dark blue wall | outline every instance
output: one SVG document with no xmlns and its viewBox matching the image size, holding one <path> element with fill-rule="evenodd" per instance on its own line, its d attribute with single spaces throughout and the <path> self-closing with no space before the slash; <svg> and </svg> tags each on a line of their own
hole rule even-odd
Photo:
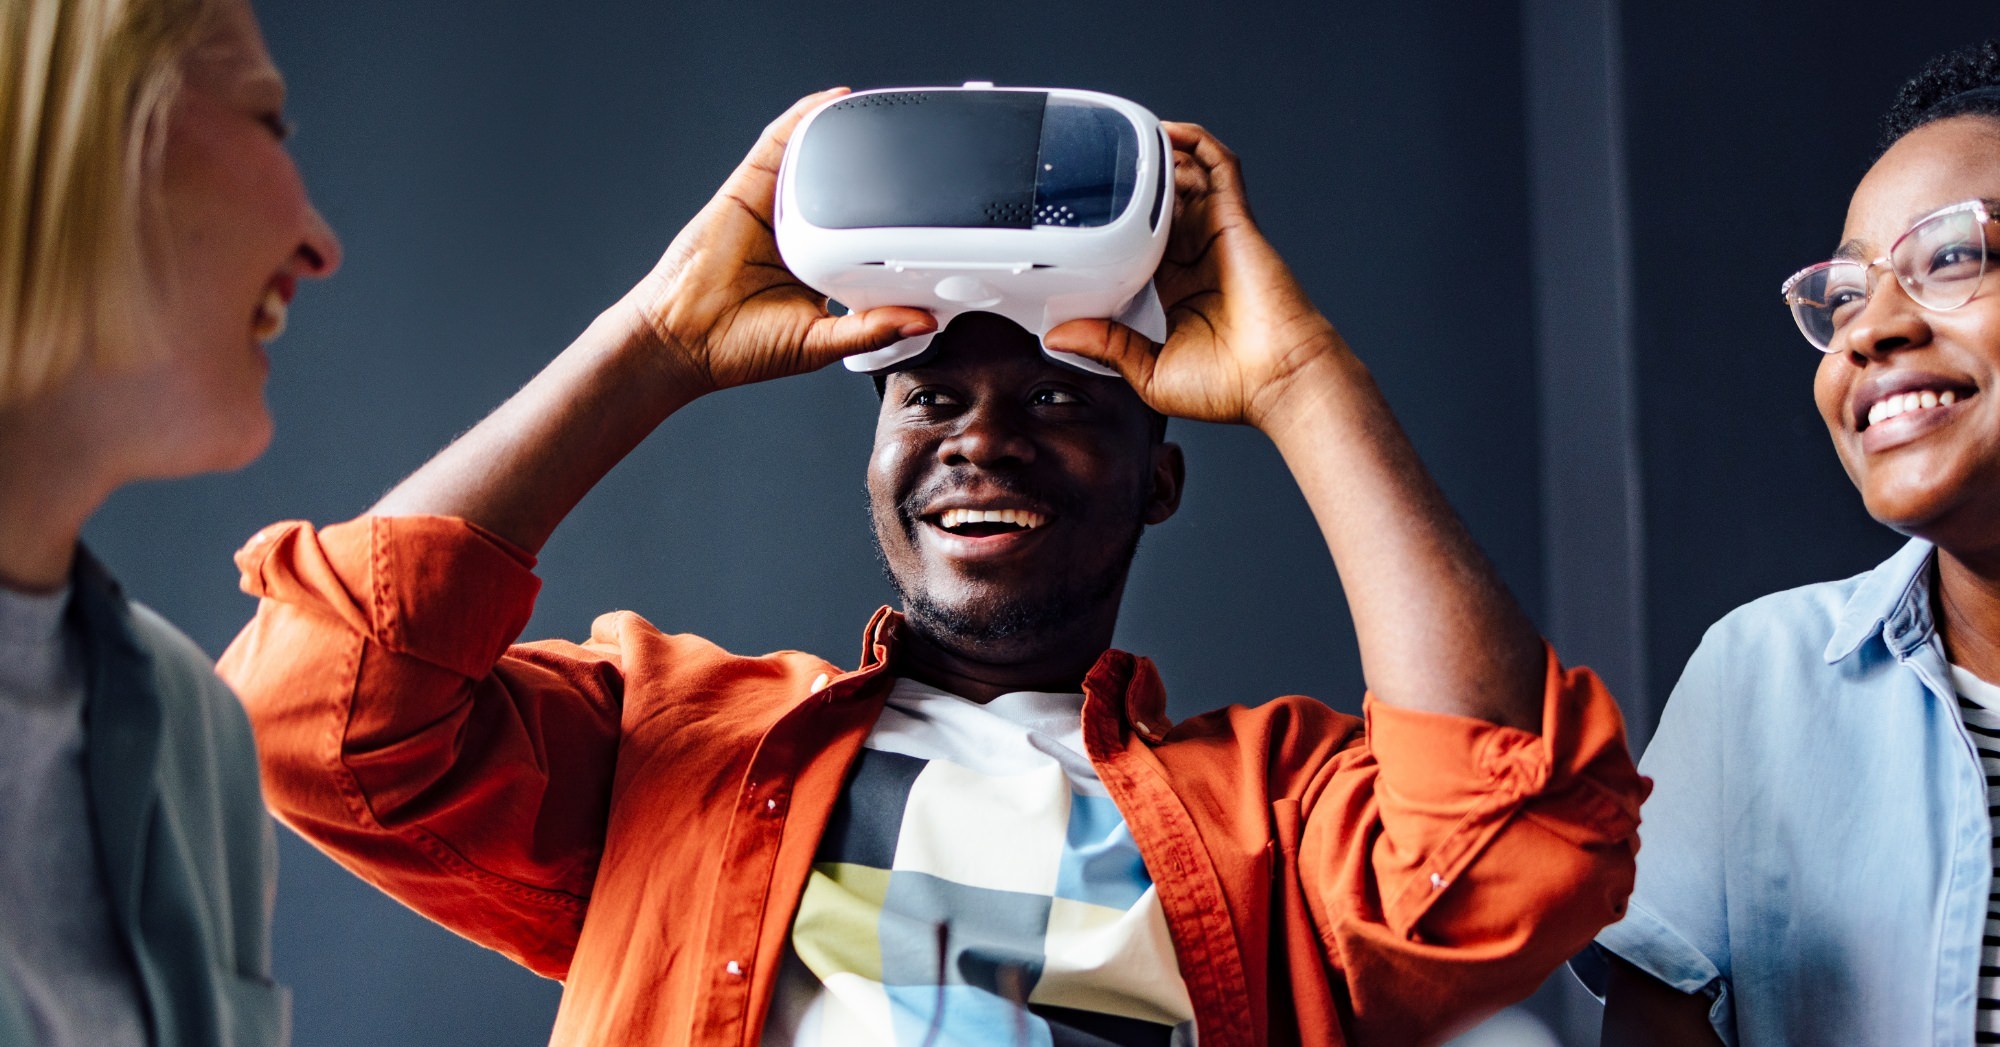
<svg viewBox="0 0 2000 1047">
<path fill-rule="evenodd" d="M 229 553 L 259 526 L 283 518 L 348 518 L 523 382 L 651 264 L 773 115 L 814 88 L 992 81 L 1102 88 L 1213 129 L 1243 156 L 1261 224 L 1375 373 L 1445 489 L 1519 597 L 1539 614 L 1543 576 L 1521 24 L 1513 5 L 1477 3 L 831 4 L 346 0 L 338 5 L 263 2 L 259 14 L 292 90 L 298 162 L 348 251 L 342 274 L 301 292 L 270 383 L 280 434 L 264 459 L 241 473 L 127 490 L 92 524 L 88 538 L 135 592 L 218 653 L 253 608 L 235 589 Z M 1706 622 L 1750 595 L 1866 567 L 1893 539 L 1866 522 L 1825 445 L 1807 395 L 1813 360 L 1776 301 L 1779 279 L 1831 247 L 1877 111 L 1916 58 L 1990 26 L 1990 4 L 1928 5 L 1921 30 L 1886 24 L 1878 6 L 1633 5 L 1623 31 L 1646 533 L 1649 685 L 1663 695 Z M 594 614 L 619 607 L 750 652 L 793 646 L 851 659 L 865 615 L 888 597 L 869 550 L 860 483 L 876 403 L 867 381 L 827 372 L 714 397 L 675 417 L 595 492 L 547 548 L 534 635 L 583 636 Z M 1348 620 L 1325 549 L 1276 455 L 1256 433 L 1179 424 L 1192 473 L 1185 509 L 1142 549 L 1119 642 L 1160 660 L 1178 715 L 1295 690 L 1356 710 L 1362 684 Z M 399 909 L 286 833 L 278 914 L 278 973 L 295 988 L 296 1044 L 542 1044 L 559 990 Z"/>
</svg>

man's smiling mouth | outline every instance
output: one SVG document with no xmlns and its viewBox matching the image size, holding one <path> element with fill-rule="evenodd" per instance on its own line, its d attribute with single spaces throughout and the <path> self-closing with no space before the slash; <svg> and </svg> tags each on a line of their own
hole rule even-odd
<svg viewBox="0 0 2000 1047">
<path fill-rule="evenodd" d="M 953 508 L 944 510 L 931 518 L 935 526 L 946 532 L 960 537 L 977 538 L 1032 531 L 1044 525 L 1049 519 L 1043 514 L 1032 510 L 1010 508 L 990 509 Z"/>
</svg>

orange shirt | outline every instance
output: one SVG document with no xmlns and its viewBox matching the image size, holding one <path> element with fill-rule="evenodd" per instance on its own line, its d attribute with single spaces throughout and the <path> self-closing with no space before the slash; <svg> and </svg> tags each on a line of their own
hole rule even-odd
<svg viewBox="0 0 2000 1047">
<path fill-rule="evenodd" d="M 558 1045 L 755 1045 L 818 839 L 891 683 L 899 615 L 884 608 L 867 626 L 861 666 L 850 671 L 803 652 L 738 657 L 694 636 L 664 634 L 630 611 L 600 616 L 588 641 L 515 644 L 538 587 L 530 557 L 467 522 L 443 518 L 366 518 L 318 531 L 297 522 L 267 527 L 236 558 L 259 610 L 218 667 L 244 698 L 259 740 L 268 800 L 279 817 L 365 879 L 450 928 L 566 985 L 552 1040 Z M 1564 670 L 1549 656 L 1541 734 L 1366 700 L 1366 723 L 1299 696 L 1168 723 L 1160 678 L 1148 660 L 1109 650 L 1083 681 L 1085 750 L 1121 811 L 1158 889 L 1204 1045 L 1425 1043 L 1523 995 L 1621 913 L 1632 883 L 1639 806 L 1649 788 L 1630 761 L 1616 705 L 1588 670 Z"/>
</svg>

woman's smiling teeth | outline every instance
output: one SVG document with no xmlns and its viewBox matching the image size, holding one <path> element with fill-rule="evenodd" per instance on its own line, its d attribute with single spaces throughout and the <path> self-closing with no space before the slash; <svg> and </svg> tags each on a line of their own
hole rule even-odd
<svg viewBox="0 0 2000 1047">
<path fill-rule="evenodd" d="M 266 288 L 253 321 L 253 336 L 261 343 L 267 343 L 282 335 L 286 325 L 288 306 L 282 293 L 276 286 Z"/>
<path fill-rule="evenodd" d="M 1047 520 L 1042 514 L 1022 509 L 973 509 L 955 508 L 943 511 L 938 517 L 938 527 L 949 532 L 970 536 L 980 536 L 1017 531 L 1033 530 L 1043 525 Z"/>
<path fill-rule="evenodd" d="M 1935 391 L 1931 390 L 1922 390 L 1888 396 L 1875 404 L 1868 410 L 1867 421 L 1870 426 L 1912 411 L 1950 405 L 1957 401 L 1958 395 L 1952 390 Z"/>
</svg>

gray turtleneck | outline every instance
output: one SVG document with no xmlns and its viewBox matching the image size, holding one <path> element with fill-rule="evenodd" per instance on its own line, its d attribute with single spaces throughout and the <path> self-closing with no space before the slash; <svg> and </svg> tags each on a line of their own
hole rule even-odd
<svg viewBox="0 0 2000 1047">
<path fill-rule="evenodd" d="M 143 1047 L 149 1040 L 136 971 L 115 931 L 94 836 L 85 767 L 84 701 L 86 692 L 81 645 L 74 628 L 64 627 L 69 592 L 36 596 L 0 588 L 0 968 L 21 993 L 44 1047 Z"/>
</svg>

